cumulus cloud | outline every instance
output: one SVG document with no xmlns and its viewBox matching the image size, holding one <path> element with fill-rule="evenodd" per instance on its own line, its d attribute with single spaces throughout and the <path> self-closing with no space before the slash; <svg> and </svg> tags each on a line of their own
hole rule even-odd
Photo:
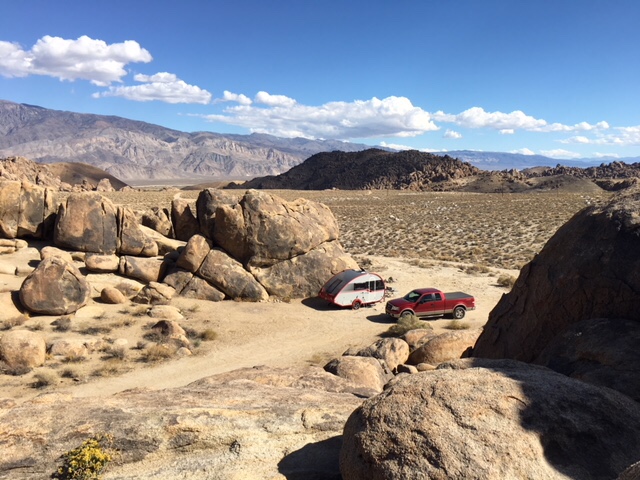
<svg viewBox="0 0 640 480">
<path fill-rule="evenodd" d="M 620 158 L 620 156 L 619 154 L 611 153 L 602 153 L 596 152 L 592 155 L 596 158 Z"/>
<path fill-rule="evenodd" d="M 510 128 L 508 129 L 503 129 L 499 130 L 499 133 L 502 135 L 513 135 L 515 132 L 515 130 Z"/>
<path fill-rule="evenodd" d="M 253 103 L 251 99 L 246 96 L 242 94 L 236 94 L 226 90 L 223 93 L 223 97 L 214 101 L 214 103 L 233 102 L 238 103 L 241 105 L 250 105 Z"/>
<path fill-rule="evenodd" d="M 443 136 L 443 138 L 452 139 L 458 139 L 462 138 L 462 134 L 456 131 L 448 129 Z"/>
<path fill-rule="evenodd" d="M 18 44 L 0 40 L 0 75 L 7 77 L 25 77 L 31 75 L 42 75 L 72 81 L 80 79 L 89 81 L 98 86 L 107 86 L 114 82 L 119 82 L 127 73 L 125 66 L 130 63 L 142 62 L 147 63 L 152 60 L 152 55 L 135 41 L 129 40 L 120 43 L 108 44 L 104 41 L 82 36 L 75 40 L 66 39 L 46 35 L 38 40 L 30 50 L 25 50 Z"/>
<path fill-rule="evenodd" d="M 473 107 L 456 115 L 446 114 L 442 111 L 434 113 L 434 120 L 452 123 L 468 128 L 491 128 L 499 130 L 520 129 L 528 130 L 546 125 L 545 121 L 530 116 L 521 111 L 515 111 L 510 113 L 496 112 L 486 112 L 482 107 Z"/>
<path fill-rule="evenodd" d="M 383 99 L 357 100 L 350 102 L 331 102 L 318 106 L 303 105 L 291 98 L 280 95 L 272 95 L 266 92 L 260 92 L 255 96 L 253 104 L 227 107 L 222 114 L 213 114 L 202 117 L 213 122 L 219 122 L 244 127 L 255 133 L 266 133 L 283 137 L 328 138 L 348 140 L 348 139 L 382 137 L 412 137 L 440 129 L 432 121 L 429 113 L 413 105 L 408 98 L 391 96 Z"/>
<path fill-rule="evenodd" d="M 579 158 L 582 156 L 578 153 L 562 149 L 555 149 L 553 150 L 542 150 L 541 153 L 542 155 L 553 158 L 568 159 Z"/>
<path fill-rule="evenodd" d="M 210 103 L 212 96 L 209 92 L 193 85 L 189 85 L 174 74 L 166 72 L 160 72 L 153 75 L 147 75 L 139 74 L 134 76 L 134 80 L 142 83 L 143 85 L 111 87 L 106 91 L 94 93 L 93 98 L 108 97 L 119 97 L 131 100 L 144 102 L 156 100 L 172 104 L 184 103 L 189 104 L 206 104 Z"/>
</svg>

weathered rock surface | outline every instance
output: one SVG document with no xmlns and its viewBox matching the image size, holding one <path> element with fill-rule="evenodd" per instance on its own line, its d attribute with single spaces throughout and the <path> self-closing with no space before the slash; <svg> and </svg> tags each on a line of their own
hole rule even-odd
<svg viewBox="0 0 640 480">
<path fill-rule="evenodd" d="M 100 297 L 101 301 L 107 304 L 122 304 L 127 302 L 127 299 L 123 293 L 115 287 L 108 286 L 101 289 Z"/>
<path fill-rule="evenodd" d="M 59 257 L 49 257 L 39 263 L 35 270 L 29 274 L 20 287 L 19 294 L 20 301 L 25 308 L 32 312 L 53 315 L 62 315 L 74 312 L 87 303 L 90 297 L 90 288 L 85 278 L 75 266 L 63 260 Z"/>
<path fill-rule="evenodd" d="M 401 337 L 408 344 L 411 351 L 413 351 L 420 347 L 426 343 L 431 339 L 437 335 L 432 329 L 423 328 L 408 331 Z"/>
<path fill-rule="evenodd" d="M 117 272 L 119 267 L 120 257 L 114 254 L 103 254 L 89 253 L 85 255 L 85 265 L 87 269 L 92 272 Z"/>
<path fill-rule="evenodd" d="M 637 460 L 640 452 L 640 406 L 624 395 L 577 381 L 543 368 L 509 360 L 464 359 L 434 371 L 399 378 L 383 393 L 365 401 L 350 417 L 345 426 L 340 462 L 343 479 L 384 480 L 415 478 L 446 479 L 569 478 L 592 479 L 613 478 Z"/>
<path fill-rule="evenodd" d="M 120 257 L 118 271 L 122 275 L 148 283 L 161 281 L 167 268 L 167 263 L 161 258 L 156 257 L 148 258 L 138 257 L 125 255 Z"/>
<path fill-rule="evenodd" d="M 283 298 L 295 298 L 315 296 L 326 281 L 336 274 L 347 269 L 359 269 L 358 265 L 349 254 L 345 253 L 338 241 L 330 241 L 322 244 L 311 251 L 288 260 L 281 261 L 269 267 L 256 267 L 250 266 L 249 270 L 253 275 L 265 288 L 269 294 Z"/>
<path fill-rule="evenodd" d="M 423 345 L 411 353 L 408 363 L 414 365 L 425 363 L 436 365 L 449 360 L 460 359 L 463 355 L 467 355 L 475 343 L 483 329 L 472 329 L 470 330 L 461 330 L 448 332 L 436 336 L 432 338 Z"/>
<path fill-rule="evenodd" d="M 593 319 L 579 322 L 571 326 L 562 334 L 553 339 L 536 359 L 534 363 L 546 366 L 560 373 L 592 384 L 610 388 L 624 393 L 640 403 L 640 322 L 634 320 L 616 319 Z"/>
<path fill-rule="evenodd" d="M 537 256 L 523 268 L 512 290 L 502 298 L 490 314 L 488 322 L 474 349 L 474 356 L 490 358 L 512 358 L 528 362 L 533 361 L 553 338 L 565 332 L 574 323 L 595 318 L 629 319 L 640 322 L 640 311 L 637 307 L 640 300 L 640 234 L 640 192 L 635 190 L 629 194 L 616 197 L 606 206 L 591 206 L 581 211 L 557 231 Z"/>
<path fill-rule="evenodd" d="M 68 263 L 73 263 L 73 259 L 71 253 L 52 246 L 45 246 L 40 250 L 40 254 L 41 260 L 54 256 L 59 257 Z"/>
<path fill-rule="evenodd" d="M 119 238 L 119 244 L 118 253 L 125 255 L 130 255 L 148 257 L 154 257 L 158 255 L 158 247 L 155 241 L 144 233 L 139 227 L 138 221 L 134 213 L 130 208 L 118 207 L 117 214 Z"/>
<path fill-rule="evenodd" d="M 0 237 L 9 238 L 27 237 L 38 238 L 44 238 L 51 233 L 55 219 L 57 205 L 55 193 L 51 190 L 25 181 L 4 181 L 0 182 Z"/>
<path fill-rule="evenodd" d="M 243 268 L 241 264 L 229 256 L 222 250 L 215 248 L 210 250 L 198 271 L 198 275 L 231 298 L 234 299 L 252 301 L 263 301 L 267 300 L 269 296 L 267 292 L 253 276 Z"/>
<path fill-rule="evenodd" d="M 133 303 L 159 305 L 166 305 L 170 303 L 171 299 L 175 294 L 175 289 L 168 285 L 152 281 L 149 284 L 144 286 L 132 299 Z"/>
<path fill-rule="evenodd" d="M 57 246 L 73 250 L 109 254 L 115 254 L 119 248 L 117 213 L 116 208 L 111 201 L 97 193 L 72 193 L 64 203 L 60 205 L 54 230 L 54 242 Z"/>
<path fill-rule="evenodd" d="M 253 368 L 204 379 L 181 388 L 160 391 L 132 390 L 104 398 L 74 398 L 69 395 L 51 394 L 21 404 L 0 403 L 0 431 L 21 433 L 1 436 L 0 477 L 21 480 L 50 477 L 60 455 L 78 446 L 95 432 L 108 432 L 114 436 L 114 446 L 120 450 L 118 461 L 109 464 L 105 477 L 125 480 L 182 478 L 199 479 L 244 479 L 289 478 L 330 479 L 340 478 L 338 460 L 342 428 L 347 417 L 362 400 L 352 393 L 360 390 L 347 381 L 316 368 L 277 370 Z"/>
<path fill-rule="evenodd" d="M 358 356 L 372 357 L 383 360 L 391 371 L 395 370 L 400 364 L 404 364 L 409 359 L 409 345 L 403 340 L 399 338 L 383 338 L 371 345 L 359 351 Z"/>
<path fill-rule="evenodd" d="M 184 241 L 188 241 L 192 236 L 200 233 L 200 228 L 197 217 L 188 201 L 180 198 L 176 198 L 172 200 L 171 207 L 171 215 L 175 238 Z"/>
<path fill-rule="evenodd" d="M 343 356 L 332 360 L 324 366 L 325 371 L 346 379 L 375 393 L 379 393 L 383 390 L 384 386 L 393 376 L 390 372 L 386 372 L 380 361 L 371 357 L 349 356 Z"/>
<path fill-rule="evenodd" d="M 43 365 L 45 361 L 46 349 L 46 344 L 43 336 L 38 333 L 26 330 L 12 330 L 2 334 L 0 341 L 0 358 L 12 369 L 17 371 L 24 370 Z"/>
<path fill-rule="evenodd" d="M 174 238 L 173 229 L 173 225 L 171 219 L 171 214 L 168 208 L 154 207 L 148 211 L 140 212 L 140 225 L 150 228 L 164 236 L 170 238 Z"/>
<path fill-rule="evenodd" d="M 173 287 L 178 295 L 189 298 L 213 301 L 221 301 L 225 298 L 225 294 L 211 285 L 205 280 L 185 270 L 179 269 L 172 269 L 165 277 L 163 282 Z"/>
<path fill-rule="evenodd" d="M 216 210 L 215 217 L 214 239 L 216 243 L 229 252 L 243 264 L 258 266 L 268 266 L 282 260 L 287 260 L 310 251 L 322 244 L 338 239 L 338 225 L 333 215 L 327 206 L 316 202 L 300 199 L 293 202 L 289 202 L 265 192 L 251 190 L 246 192 L 239 204 L 240 208 L 223 205 Z"/>
<path fill-rule="evenodd" d="M 177 267 L 179 267 L 192 273 L 196 273 L 204 261 L 211 249 L 212 245 L 210 241 L 200 234 L 191 236 L 181 253 L 176 262 Z"/>
<path fill-rule="evenodd" d="M 226 205 L 234 206 L 238 204 L 241 196 L 238 193 L 220 190 L 220 189 L 209 188 L 201 191 L 198 196 L 196 203 L 196 207 L 197 217 L 201 234 L 212 240 L 214 237 L 215 217 L 217 208 Z"/>
</svg>

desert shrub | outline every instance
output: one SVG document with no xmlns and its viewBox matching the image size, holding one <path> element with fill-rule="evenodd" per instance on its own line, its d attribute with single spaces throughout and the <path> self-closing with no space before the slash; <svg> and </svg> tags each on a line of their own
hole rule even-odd
<svg viewBox="0 0 640 480">
<path fill-rule="evenodd" d="M 475 265 L 470 265 L 463 268 L 463 271 L 468 274 L 473 275 L 485 274 L 490 272 L 492 270 L 486 266 L 478 264 L 473 264 Z"/>
<path fill-rule="evenodd" d="M 32 371 L 32 368 L 25 365 L 10 366 L 5 362 L 0 360 L 0 372 L 1 372 L 7 375 L 16 376 L 21 376 L 26 374 Z"/>
<path fill-rule="evenodd" d="M 468 329 L 470 328 L 470 324 L 466 322 L 463 322 L 459 320 L 453 320 L 449 322 L 442 328 L 444 328 L 450 330 L 463 330 Z"/>
<path fill-rule="evenodd" d="M 97 435 L 81 443 L 82 445 L 63 454 L 61 457 L 63 463 L 51 477 L 52 478 L 62 480 L 99 480 L 104 469 L 107 465 L 115 457 L 115 451 L 112 447 L 113 439 L 112 435 Z"/>
<path fill-rule="evenodd" d="M 73 369 L 69 368 L 65 368 L 65 369 L 61 371 L 60 376 L 63 378 L 77 379 L 79 376 L 77 372 Z"/>
<path fill-rule="evenodd" d="M 498 277 L 497 282 L 497 284 L 502 287 L 508 288 L 512 288 L 516 282 L 516 278 L 514 276 L 506 274 L 502 274 Z"/>
<path fill-rule="evenodd" d="M 14 327 L 23 325 L 26 321 L 27 317 L 23 315 L 18 315 L 18 316 L 5 320 L 1 323 L 0 324 L 0 330 L 9 330 Z"/>
<path fill-rule="evenodd" d="M 57 383 L 58 379 L 58 375 L 54 372 L 50 370 L 45 370 L 37 372 L 34 376 L 34 383 L 31 385 L 35 388 L 43 388 L 51 386 Z"/>
<path fill-rule="evenodd" d="M 109 358 L 102 366 L 91 372 L 91 375 L 95 377 L 108 377 L 118 375 L 126 371 L 127 369 L 123 361 L 117 358 Z"/>
<path fill-rule="evenodd" d="M 84 361 L 87 359 L 84 356 L 76 353 L 68 353 L 62 360 L 62 362 L 67 363 L 79 363 Z"/>
<path fill-rule="evenodd" d="M 153 363 L 169 359 L 175 354 L 175 350 L 172 346 L 161 344 L 151 346 L 142 353 L 141 360 L 148 363 Z"/>
<path fill-rule="evenodd" d="M 44 325 L 43 322 L 40 321 L 36 323 L 27 327 L 28 330 L 35 331 L 41 331 L 44 329 Z"/>
<path fill-rule="evenodd" d="M 68 332 L 71 328 L 71 317 L 67 315 L 65 315 L 52 322 L 51 325 L 53 325 L 55 331 L 64 332 Z"/>
<path fill-rule="evenodd" d="M 111 345 L 104 349 L 104 353 L 106 354 L 107 358 L 112 358 L 120 360 L 126 360 L 127 356 L 127 350 L 125 346 L 121 345 Z"/>
<path fill-rule="evenodd" d="M 419 318 L 414 315 L 407 315 L 399 318 L 396 324 L 391 326 L 388 330 L 380 335 L 386 337 L 399 337 L 407 332 L 411 330 L 418 329 L 432 329 L 431 325 L 428 322 L 420 320 Z"/>
<path fill-rule="evenodd" d="M 216 340 L 218 335 L 216 331 L 212 329 L 205 329 L 205 330 L 199 333 L 199 337 L 201 340 L 208 341 L 212 341 Z"/>
<path fill-rule="evenodd" d="M 82 334 L 91 335 L 96 335 L 107 334 L 111 332 L 112 328 L 108 326 L 85 325 L 77 331 Z"/>
</svg>

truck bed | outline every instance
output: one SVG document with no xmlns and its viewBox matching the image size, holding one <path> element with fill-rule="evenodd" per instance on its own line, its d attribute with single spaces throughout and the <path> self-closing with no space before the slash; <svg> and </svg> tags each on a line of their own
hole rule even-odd
<svg viewBox="0 0 640 480">
<path fill-rule="evenodd" d="M 459 300 L 465 298 L 473 298 L 473 296 L 469 294 L 462 292 L 446 292 L 445 295 L 446 300 Z"/>
</svg>

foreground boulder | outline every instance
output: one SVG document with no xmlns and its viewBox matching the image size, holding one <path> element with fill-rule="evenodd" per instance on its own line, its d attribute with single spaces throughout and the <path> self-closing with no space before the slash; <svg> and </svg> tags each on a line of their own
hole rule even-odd
<svg viewBox="0 0 640 480">
<path fill-rule="evenodd" d="M 481 333 L 482 329 L 471 329 L 467 330 L 451 331 L 434 337 L 412 352 L 409 358 L 408 363 L 412 365 L 417 365 L 423 363 L 434 365 L 447 361 L 461 358 L 468 355 L 476 341 Z"/>
<path fill-rule="evenodd" d="M 39 238 L 45 238 L 50 235 L 54 224 L 57 205 L 54 191 L 28 182 L 8 181 L 2 180 L 0 184 L 0 237 L 9 238 L 20 238 L 24 237 Z"/>
<path fill-rule="evenodd" d="M 114 436 L 113 446 L 118 449 L 118 461 L 109 463 L 104 477 L 126 480 L 188 478 L 192 480 L 227 479 L 264 479 L 287 478 L 340 479 L 338 460 L 342 428 L 348 416 L 363 400 L 352 393 L 357 387 L 318 368 L 309 367 L 304 369 L 281 369 L 251 368 L 201 380 L 184 387 L 164 390 L 133 389 L 111 396 L 82 398 L 56 393 L 21 403 L 0 402 L 0 432 L 20 432 L 0 436 L 0 477 L 18 480 L 50 478 L 60 455 L 79 446 L 95 433 L 106 432 Z"/>
<path fill-rule="evenodd" d="M 19 296 L 21 304 L 31 312 L 50 315 L 62 315 L 72 313 L 76 311 L 87 303 L 90 297 L 90 288 L 85 278 L 81 273 L 78 268 L 59 257 L 53 256 L 41 261 L 33 272 L 29 274 L 20 287 Z"/>
<path fill-rule="evenodd" d="M 588 207 L 577 214 L 556 232 L 537 256 L 523 268 L 512 290 L 502 298 L 490 314 L 488 321 L 474 348 L 473 356 L 489 358 L 511 358 L 527 362 L 533 362 L 554 337 L 565 332 L 571 325 L 581 321 L 596 318 L 625 319 L 640 321 L 640 232 L 640 191 L 636 189 L 632 193 L 616 197 L 608 205 Z"/>
<path fill-rule="evenodd" d="M 415 478 L 444 479 L 566 478 L 593 479 L 614 478 L 640 457 L 640 405 L 617 392 L 592 386 L 542 368 L 507 360 L 464 359 L 435 371 L 416 374 L 401 378 L 381 394 L 368 400 L 351 415 L 345 426 L 340 461 L 342 477 L 346 480 L 386 480 Z"/>
</svg>

